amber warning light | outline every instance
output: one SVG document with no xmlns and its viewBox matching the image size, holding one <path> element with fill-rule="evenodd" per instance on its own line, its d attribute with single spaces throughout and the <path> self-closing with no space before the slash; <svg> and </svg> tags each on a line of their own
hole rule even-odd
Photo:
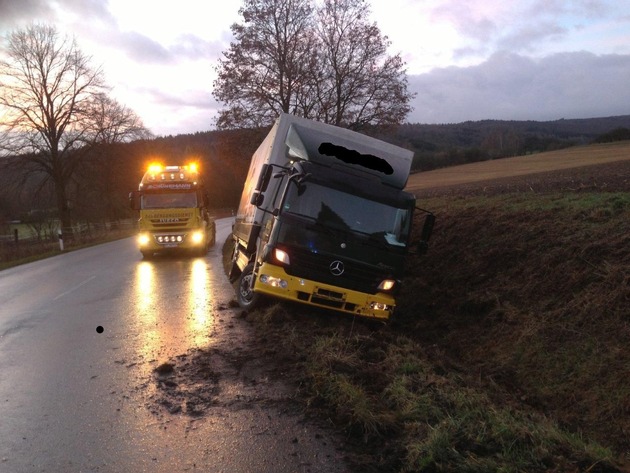
<svg viewBox="0 0 630 473">
<path fill-rule="evenodd" d="M 145 188 L 148 189 L 179 189 L 190 188 L 190 184 L 184 185 L 182 181 L 192 180 L 192 186 L 196 186 L 198 183 L 196 178 L 199 172 L 199 165 L 195 162 L 182 166 L 177 165 L 173 166 L 164 166 L 158 163 L 151 163 L 148 167 L 147 176 L 143 179 L 154 183 L 161 182 L 164 184 L 168 181 L 181 183 L 177 185 L 152 185 Z M 140 183 L 140 191 L 144 187 L 144 183 Z"/>
<path fill-rule="evenodd" d="M 163 168 L 162 167 L 160 164 L 154 163 L 150 165 L 149 166 L 148 171 L 153 174 L 156 174 L 161 172 Z"/>
<path fill-rule="evenodd" d="M 162 172 L 171 171 L 179 171 L 184 170 L 195 173 L 199 172 L 199 167 L 197 163 L 193 162 L 188 164 L 184 166 L 164 166 L 158 163 L 152 163 L 149 165 L 147 170 L 152 174 L 157 174 Z"/>
</svg>

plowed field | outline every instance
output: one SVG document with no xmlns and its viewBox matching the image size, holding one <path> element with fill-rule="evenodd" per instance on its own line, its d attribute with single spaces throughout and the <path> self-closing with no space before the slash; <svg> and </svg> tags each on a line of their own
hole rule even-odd
<svg viewBox="0 0 630 473">
<path fill-rule="evenodd" d="M 613 143 L 578 147 L 557 151 L 451 167 L 411 175 L 408 182 L 407 190 L 419 196 L 465 194 L 469 192 L 477 194 L 482 193 L 505 193 L 519 191 L 577 191 L 586 189 L 606 191 L 623 190 L 627 188 L 630 177 L 630 142 Z"/>
</svg>

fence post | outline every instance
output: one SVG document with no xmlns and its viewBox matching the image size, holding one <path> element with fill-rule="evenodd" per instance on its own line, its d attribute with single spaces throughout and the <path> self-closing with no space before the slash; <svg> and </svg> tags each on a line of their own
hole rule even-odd
<svg viewBox="0 0 630 473">
<path fill-rule="evenodd" d="M 58 237 L 59 241 L 60 251 L 64 252 L 64 246 L 62 230 L 60 228 L 58 231 Z"/>
<path fill-rule="evenodd" d="M 19 243 L 18 234 L 18 230 L 16 227 L 14 230 L 14 241 L 16 245 Z"/>
</svg>

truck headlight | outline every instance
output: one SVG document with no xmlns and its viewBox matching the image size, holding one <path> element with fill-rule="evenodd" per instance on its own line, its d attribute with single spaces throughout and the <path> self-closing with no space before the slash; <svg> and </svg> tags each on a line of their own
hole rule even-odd
<svg viewBox="0 0 630 473">
<path fill-rule="evenodd" d="M 144 233 L 138 235 L 137 240 L 139 246 L 145 246 L 149 243 L 150 239 L 149 235 Z"/>
<path fill-rule="evenodd" d="M 274 252 L 275 257 L 278 261 L 287 265 L 290 265 L 290 259 L 288 253 L 283 250 L 276 248 Z"/>
<path fill-rule="evenodd" d="M 394 306 L 383 303 L 377 302 L 373 302 L 369 305 L 372 310 L 385 311 L 390 311 L 394 308 L 392 307 Z"/>
<path fill-rule="evenodd" d="M 192 235 L 191 237 L 194 244 L 198 244 L 202 243 L 204 239 L 204 235 L 202 231 L 195 231 Z"/>
<path fill-rule="evenodd" d="M 385 279 L 379 284 L 378 289 L 384 291 L 390 291 L 395 287 L 396 283 L 396 281 L 391 279 Z"/>
<path fill-rule="evenodd" d="M 269 285 L 273 287 L 279 287 L 285 290 L 288 286 L 288 282 L 286 280 L 264 274 L 262 274 L 259 279 L 261 283 Z"/>
</svg>

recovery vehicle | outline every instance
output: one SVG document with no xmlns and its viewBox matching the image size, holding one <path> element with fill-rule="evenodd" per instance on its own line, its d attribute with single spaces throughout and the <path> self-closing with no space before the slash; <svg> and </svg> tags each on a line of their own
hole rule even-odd
<svg viewBox="0 0 630 473">
<path fill-rule="evenodd" d="M 144 258 L 151 258 L 155 253 L 174 252 L 185 252 L 201 255 L 207 254 L 209 248 L 215 244 L 216 236 L 216 227 L 214 219 L 210 217 L 208 210 L 208 200 L 197 164 L 163 166 L 159 164 L 151 164 L 140 182 L 138 190 L 130 193 L 131 208 L 139 211 L 137 243 Z"/>
</svg>

